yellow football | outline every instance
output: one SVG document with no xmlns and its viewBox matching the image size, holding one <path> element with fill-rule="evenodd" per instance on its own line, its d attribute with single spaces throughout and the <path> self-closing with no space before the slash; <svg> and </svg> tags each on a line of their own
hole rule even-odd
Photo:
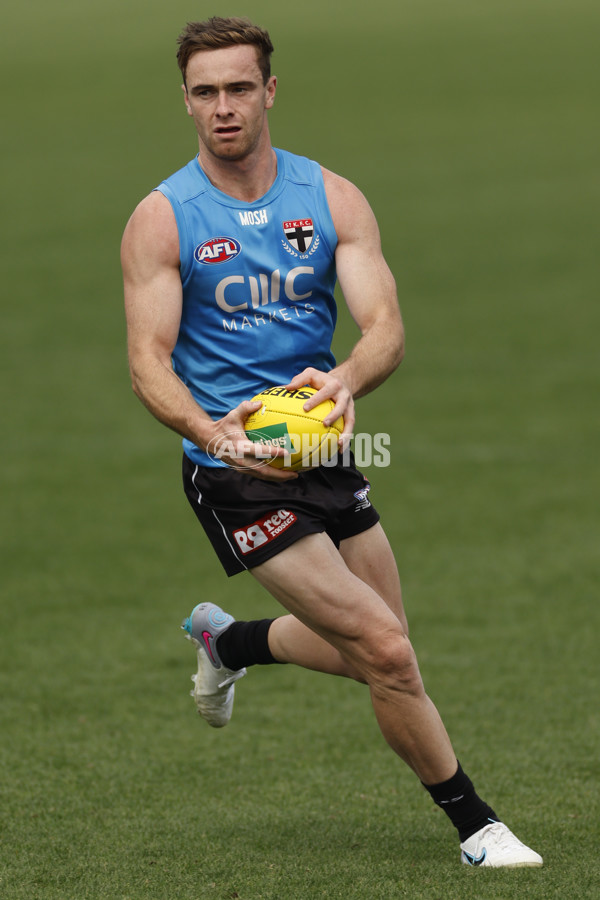
<svg viewBox="0 0 600 900">
<path fill-rule="evenodd" d="M 246 420 L 245 429 L 249 438 L 255 442 L 284 448 L 286 455 L 274 458 L 267 463 L 278 468 L 295 470 L 315 467 L 334 457 L 337 447 L 337 443 L 344 426 L 343 417 L 339 417 L 331 426 L 324 426 L 323 420 L 335 406 L 334 400 L 326 400 L 307 412 L 303 408 L 304 403 L 317 391 L 308 385 L 297 390 L 288 390 L 283 386 L 275 386 L 266 389 L 253 397 L 253 401 L 261 401 L 262 406 Z"/>
</svg>

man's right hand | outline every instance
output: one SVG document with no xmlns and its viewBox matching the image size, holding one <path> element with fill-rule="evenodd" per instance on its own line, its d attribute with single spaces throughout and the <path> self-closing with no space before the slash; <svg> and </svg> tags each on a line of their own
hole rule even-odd
<svg viewBox="0 0 600 900">
<path fill-rule="evenodd" d="M 270 459 L 283 456 L 285 452 L 283 448 L 254 442 L 249 439 L 244 428 L 246 419 L 261 407 L 261 401 L 243 401 L 239 406 L 229 412 L 226 416 L 214 422 L 211 436 L 204 448 L 207 453 L 233 468 L 243 471 L 260 479 L 271 481 L 284 481 L 298 477 L 296 472 L 276 468 L 269 464 Z"/>
</svg>

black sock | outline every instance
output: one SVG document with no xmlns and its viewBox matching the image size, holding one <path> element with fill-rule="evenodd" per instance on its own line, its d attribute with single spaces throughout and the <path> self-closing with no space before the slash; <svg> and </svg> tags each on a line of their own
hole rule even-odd
<svg viewBox="0 0 600 900">
<path fill-rule="evenodd" d="M 449 817 L 459 833 L 461 843 L 491 821 L 498 821 L 497 814 L 476 794 L 473 784 L 458 763 L 458 768 L 456 774 L 446 781 L 436 785 L 424 785 L 434 801 Z"/>
<path fill-rule="evenodd" d="M 217 650 L 224 665 L 231 670 L 236 670 L 256 664 L 267 665 L 279 662 L 273 657 L 268 644 L 268 631 L 274 619 L 265 619 L 249 621 L 235 621 L 217 640 Z"/>
</svg>

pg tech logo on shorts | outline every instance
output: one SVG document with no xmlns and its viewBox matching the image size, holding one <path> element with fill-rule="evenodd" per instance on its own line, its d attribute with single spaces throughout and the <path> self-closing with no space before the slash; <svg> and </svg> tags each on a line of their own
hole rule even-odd
<svg viewBox="0 0 600 900">
<path fill-rule="evenodd" d="M 277 512 L 270 513 L 250 525 L 234 531 L 233 535 L 241 552 L 246 554 L 271 541 L 297 521 L 296 514 L 281 508 Z"/>
</svg>

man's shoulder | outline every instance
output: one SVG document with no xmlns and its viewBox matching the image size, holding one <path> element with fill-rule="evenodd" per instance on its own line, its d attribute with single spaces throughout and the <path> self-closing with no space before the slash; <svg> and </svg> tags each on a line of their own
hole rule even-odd
<svg viewBox="0 0 600 900">
<path fill-rule="evenodd" d="M 359 188 L 352 182 L 346 178 L 322 167 L 322 174 L 327 200 L 336 229 L 340 237 L 351 221 L 364 221 L 364 216 L 371 217 L 372 211 L 366 198 Z"/>
<path fill-rule="evenodd" d="M 301 182 L 320 183 L 324 185 L 329 201 L 332 194 L 334 200 L 339 197 L 342 201 L 346 200 L 364 201 L 364 197 L 357 187 L 346 178 L 328 169 L 318 162 L 308 157 L 285 150 L 277 149 L 278 158 L 284 163 L 285 176 L 290 180 Z"/>
<path fill-rule="evenodd" d="M 168 196 L 171 200 L 176 199 L 180 202 L 184 202 L 207 190 L 207 186 L 206 179 L 203 177 L 201 168 L 196 156 L 192 160 L 163 180 L 155 189 Z"/>
<path fill-rule="evenodd" d="M 122 255 L 124 260 L 148 253 L 169 259 L 178 257 L 178 236 L 176 222 L 171 205 L 165 196 L 154 190 L 139 203 L 129 219 L 125 228 L 122 240 Z"/>
<path fill-rule="evenodd" d="M 283 168 L 286 180 L 302 184 L 318 185 L 322 180 L 322 168 L 318 162 L 306 156 L 277 148 L 276 152 L 279 164 L 284 166 Z"/>
<path fill-rule="evenodd" d="M 284 164 L 286 176 L 289 180 L 299 183 L 321 184 L 338 239 L 344 239 L 348 232 L 354 234 L 355 228 L 349 224 L 354 221 L 363 225 L 373 222 L 373 214 L 367 199 L 358 187 L 347 178 L 330 170 L 321 164 L 307 157 L 278 149 L 277 152 Z"/>
<path fill-rule="evenodd" d="M 345 177 L 334 172 L 320 165 L 320 167 L 324 183 L 327 190 L 333 192 L 337 195 L 341 195 L 347 198 L 359 198 L 364 196 L 355 184 Z"/>
</svg>

